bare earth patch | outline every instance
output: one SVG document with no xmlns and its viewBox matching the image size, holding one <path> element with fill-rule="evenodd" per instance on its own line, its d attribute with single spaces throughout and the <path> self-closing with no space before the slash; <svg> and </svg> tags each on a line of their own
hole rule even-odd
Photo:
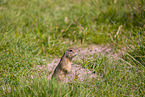
<svg viewBox="0 0 145 97">
<path fill-rule="evenodd" d="M 73 82 L 75 80 L 81 81 L 86 80 L 91 80 L 91 78 L 96 77 L 97 77 L 97 74 L 93 73 L 94 72 L 88 69 L 84 68 L 83 67 L 81 64 L 75 64 L 75 60 L 80 60 L 82 58 L 85 56 L 87 57 L 89 55 L 98 54 L 96 53 L 101 53 L 101 55 L 108 55 L 106 56 L 110 59 L 117 59 L 119 58 L 117 57 L 122 55 L 121 51 L 120 53 L 112 54 L 112 48 L 108 48 L 111 46 L 102 47 L 104 46 L 93 45 L 89 45 L 91 46 L 83 48 L 78 48 L 79 54 L 78 56 L 80 56 L 75 58 L 74 59 L 73 63 L 72 61 L 71 71 L 67 76 L 66 82 Z M 37 65 L 38 70 L 39 69 L 43 69 L 44 68 L 48 71 L 49 75 L 48 79 L 49 78 L 51 78 L 51 76 L 54 70 L 58 63 L 59 63 L 60 59 L 56 58 L 58 59 L 53 59 L 50 64 L 45 65 L 41 66 L 43 65 Z"/>
</svg>

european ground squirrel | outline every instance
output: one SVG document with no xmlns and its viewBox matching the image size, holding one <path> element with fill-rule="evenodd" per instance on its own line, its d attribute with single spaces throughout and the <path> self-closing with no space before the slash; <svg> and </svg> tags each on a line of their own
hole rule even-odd
<svg viewBox="0 0 145 97">
<path fill-rule="evenodd" d="M 66 75 L 70 72 L 71 68 L 71 64 L 72 60 L 77 54 L 77 50 L 75 48 L 71 48 L 67 50 L 66 50 L 62 57 L 61 58 L 61 59 L 59 63 L 56 67 L 53 73 L 52 78 L 56 78 L 57 82 L 58 81 L 64 82 L 66 78 Z"/>
</svg>

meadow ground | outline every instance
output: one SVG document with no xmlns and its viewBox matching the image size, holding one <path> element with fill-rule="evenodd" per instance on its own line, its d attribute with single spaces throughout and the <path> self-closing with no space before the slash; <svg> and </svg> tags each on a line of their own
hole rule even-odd
<svg viewBox="0 0 145 97">
<path fill-rule="evenodd" d="M 3 96 L 40 96 L 47 96 L 56 97 L 65 96 L 69 97 L 72 96 L 76 97 L 81 96 L 96 96 L 94 97 L 103 96 L 136 96 L 143 97 L 145 93 L 145 18 L 145 1 L 143 0 L 68 0 L 0 0 L 0 95 Z M 73 46 L 82 49 L 80 53 L 73 62 L 72 67 L 72 74 L 67 79 L 68 83 L 60 84 L 53 80 L 47 79 L 52 72 L 52 70 L 59 60 L 65 50 Z"/>
</svg>

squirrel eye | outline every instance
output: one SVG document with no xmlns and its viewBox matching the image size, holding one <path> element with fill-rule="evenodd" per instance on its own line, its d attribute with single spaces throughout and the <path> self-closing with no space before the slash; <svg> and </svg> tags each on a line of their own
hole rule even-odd
<svg viewBox="0 0 145 97">
<path fill-rule="evenodd" d="M 74 50 L 69 50 L 69 52 L 72 52 Z"/>
</svg>

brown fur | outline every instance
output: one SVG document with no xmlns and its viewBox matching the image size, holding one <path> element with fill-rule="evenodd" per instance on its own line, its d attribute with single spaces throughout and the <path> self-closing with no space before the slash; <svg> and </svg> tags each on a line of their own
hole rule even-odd
<svg viewBox="0 0 145 97">
<path fill-rule="evenodd" d="M 71 49 L 66 50 L 59 63 L 55 69 L 53 73 L 52 78 L 56 78 L 57 81 L 61 81 L 64 82 L 66 78 L 66 75 L 70 72 L 71 68 L 71 63 L 72 59 L 76 56 L 77 52 L 77 50 L 73 48 L 69 48 Z"/>
</svg>

